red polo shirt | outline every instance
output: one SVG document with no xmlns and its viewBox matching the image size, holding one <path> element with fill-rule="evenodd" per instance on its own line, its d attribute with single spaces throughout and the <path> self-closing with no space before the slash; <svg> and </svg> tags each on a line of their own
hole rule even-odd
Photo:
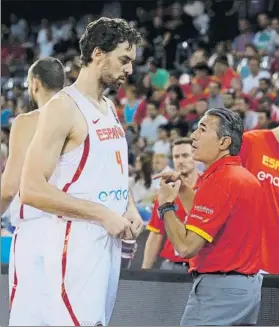
<svg viewBox="0 0 279 327">
<path fill-rule="evenodd" d="M 187 219 L 186 225 L 186 229 L 194 232 L 208 241 L 196 256 L 190 260 L 190 271 L 207 272 L 213 272 L 220 271 L 224 272 L 235 271 L 242 273 L 249 274 L 258 273 L 260 266 L 261 234 L 260 216 L 261 186 L 258 180 L 242 166 L 239 157 L 229 156 L 220 159 L 211 165 L 200 178 L 197 184 L 197 189 L 192 209 Z"/>
<path fill-rule="evenodd" d="M 165 235 L 166 233 L 163 221 L 159 219 L 157 210 L 159 205 L 157 199 L 155 199 L 154 206 L 151 219 L 147 227 L 148 230 L 157 233 L 161 233 L 159 234 Z M 162 251 L 161 250 L 160 256 L 173 262 L 188 262 L 188 259 L 182 258 L 178 255 L 173 246 L 170 240 L 167 238 Z M 184 223 L 185 221 L 186 213 L 184 208 L 179 198 L 177 198 L 175 202 L 177 204 L 178 208 L 176 212 L 176 216 Z"/>
</svg>

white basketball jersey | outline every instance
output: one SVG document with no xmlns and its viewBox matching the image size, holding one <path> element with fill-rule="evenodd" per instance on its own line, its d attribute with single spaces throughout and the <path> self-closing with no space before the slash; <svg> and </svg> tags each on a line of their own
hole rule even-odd
<svg viewBox="0 0 279 327">
<path fill-rule="evenodd" d="M 77 148 L 61 156 L 58 164 L 56 168 L 57 173 L 56 186 L 74 197 L 76 197 L 98 203 L 106 207 L 122 216 L 126 210 L 128 202 L 128 149 L 124 131 L 116 115 L 113 105 L 110 100 L 106 99 L 108 110 L 107 116 L 98 111 L 93 104 L 72 85 L 63 89 L 66 94 L 72 98 L 83 115 L 88 125 L 88 134 L 84 142 Z M 63 219 L 72 220 L 68 216 Z"/>
<path fill-rule="evenodd" d="M 19 192 L 18 192 L 10 205 L 9 209 L 10 211 L 10 218 L 12 226 L 16 226 L 20 223 L 26 220 L 38 219 L 44 217 L 49 216 L 47 215 L 52 216 L 51 215 L 33 207 L 26 205 L 22 204 L 20 200 Z M 55 174 L 53 174 L 48 183 L 55 184 Z M 41 109 L 36 110 L 40 112 Z"/>
</svg>

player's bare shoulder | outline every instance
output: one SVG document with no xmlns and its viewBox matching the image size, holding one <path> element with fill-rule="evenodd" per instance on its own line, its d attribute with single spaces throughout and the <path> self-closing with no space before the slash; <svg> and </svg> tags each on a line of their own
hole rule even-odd
<svg viewBox="0 0 279 327">
<path fill-rule="evenodd" d="M 35 133 L 38 121 L 39 115 L 39 110 L 35 110 L 30 112 L 18 115 L 14 120 L 12 124 L 11 132 L 15 135 L 18 135 L 22 140 L 22 135 L 24 135 L 24 139 L 28 140 L 29 139 L 31 140 Z"/>
<path fill-rule="evenodd" d="M 47 116 L 49 121 L 53 122 L 54 119 L 58 128 L 65 131 L 67 130 L 67 135 L 63 149 L 63 153 L 68 152 L 72 150 L 84 142 L 88 133 L 88 126 L 86 121 L 81 111 L 78 107 L 75 101 L 65 92 L 62 90 L 53 97 L 41 111 L 41 114 Z"/>
</svg>

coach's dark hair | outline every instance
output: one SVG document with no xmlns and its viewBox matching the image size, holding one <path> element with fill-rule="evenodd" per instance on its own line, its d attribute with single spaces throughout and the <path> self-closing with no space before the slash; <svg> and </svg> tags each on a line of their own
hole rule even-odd
<svg viewBox="0 0 279 327">
<path fill-rule="evenodd" d="M 37 60 L 30 68 L 30 70 L 32 75 L 31 76 L 36 78 L 40 80 L 43 86 L 44 87 L 50 90 L 59 90 L 63 88 L 65 83 L 65 75 L 64 68 L 62 64 L 58 59 L 51 57 L 48 57 Z"/>
<path fill-rule="evenodd" d="M 204 114 L 207 116 L 215 116 L 219 117 L 219 126 L 217 132 L 219 138 L 227 136 L 231 138 L 231 144 L 228 149 L 229 149 L 230 155 L 235 156 L 239 153 L 242 143 L 242 138 L 244 130 L 243 122 L 242 121 L 240 115 L 228 109 L 224 108 L 218 108 L 216 109 L 211 109 Z"/>
<path fill-rule="evenodd" d="M 114 50 L 119 43 L 128 42 L 130 49 L 134 44 L 138 45 L 142 40 L 140 35 L 138 31 L 134 28 L 129 25 L 127 21 L 117 18 L 109 18 L 103 17 L 99 19 L 89 23 L 86 28 L 86 29 L 79 42 L 81 54 L 80 59 L 82 66 L 86 66 L 92 61 L 92 57 L 91 57 L 93 50 L 97 47 L 104 52 L 110 52 Z"/>
</svg>

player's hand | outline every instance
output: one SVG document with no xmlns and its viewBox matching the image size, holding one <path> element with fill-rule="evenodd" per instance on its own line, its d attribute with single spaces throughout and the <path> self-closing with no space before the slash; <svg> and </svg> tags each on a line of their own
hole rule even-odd
<svg viewBox="0 0 279 327">
<path fill-rule="evenodd" d="M 130 210 L 129 209 L 124 213 L 124 217 L 128 219 L 132 224 L 131 230 L 134 238 L 137 238 L 142 232 L 144 228 L 144 224 L 142 219 L 140 215 L 136 209 Z"/>
<path fill-rule="evenodd" d="M 103 221 L 103 226 L 107 231 L 110 234 L 115 237 L 117 237 L 125 239 L 133 239 L 133 235 L 131 230 L 132 228 L 132 224 L 127 218 L 120 216 L 116 215 L 112 215 L 108 217 Z"/>
<path fill-rule="evenodd" d="M 169 202 L 173 203 L 178 196 L 180 187 L 181 185 L 181 180 L 177 180 L 176 182 L 172 182 L 166 183 L 167 182 L 163 179 L 162 179 L 159 192 L 158 195 L 158 201 L 159 205 L 163 205 L 165 203 Z"/>
</svg>

